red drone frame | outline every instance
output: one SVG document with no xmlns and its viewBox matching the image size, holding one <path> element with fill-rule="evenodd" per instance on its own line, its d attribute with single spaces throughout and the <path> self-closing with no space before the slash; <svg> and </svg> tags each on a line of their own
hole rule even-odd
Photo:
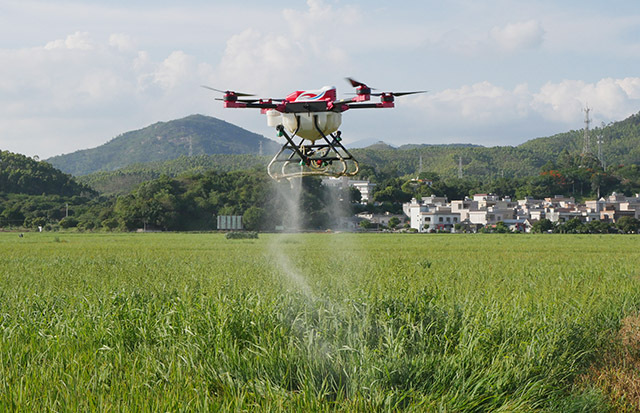
<svg viewBox="0 0 640 413">
<path fill-rule="evenodd" d="M 317 90 L 295 91 L 283 99 L 261 98 L 251 98 L 252 94 L 230 91 L 223 91 L 206 86 L 202 87 L 224 94 L 222 100 L 225 108 L 257 108 L 267 115 L 268 125 L 276 128 L 279 136 L 283 136 L 286 142 L 268 165 L 268 173 L 275 180 L 313 175 L 338 176 L 352 176 L 358 173 L 358 163 L 342 144 L 341 133 L 338 129 L 341 123 L 341 113 L 350 109 L 393 108 L 395 97 L 426 92 L 424 91 L 375 93 L 365 84 L 347 77 L 351 85 L 356 88 L 356 96 L 350 99 L 337 100 L 336 88 L 327 86 Z M 380 96 L 380 103 L 367 103 L 371 96 Z M 293 139 L 298 135 L 300 142 L 296 144 Z"/>
</svg>

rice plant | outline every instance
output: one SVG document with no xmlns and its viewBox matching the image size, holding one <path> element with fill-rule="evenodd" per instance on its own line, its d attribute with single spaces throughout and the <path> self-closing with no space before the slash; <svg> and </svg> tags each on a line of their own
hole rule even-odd
<svg viewBox="0 0 640 413">
<path fill-rule="evenodd" d="M 221 234 L 27 234 L 23 238 L 0 233 L 0 410 L 28 411 L 199 411 L 203 410 L 396 411 L 603 411 L 613 406 L 597 387 L 579 379 L 614 345 L 622 319 L 637 312 L 640 305 L 638 238 L 618 236 L 565 236 L 337 234 L 262 235 L 254 240 L 228 240 Z"/>
</svg>

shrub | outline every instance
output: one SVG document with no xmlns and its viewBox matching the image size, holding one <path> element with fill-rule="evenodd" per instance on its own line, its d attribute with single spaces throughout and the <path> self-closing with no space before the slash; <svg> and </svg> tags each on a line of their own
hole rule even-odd
<svg viewBox="0 0 640 413">
<path fill-rule="evenodd" d="M 226 239 L 257 239 L 258 237 L 258 233 L 253 231 L 247 231 L 243 232 L 230 232 L 225 235 Z"/>
</svg>

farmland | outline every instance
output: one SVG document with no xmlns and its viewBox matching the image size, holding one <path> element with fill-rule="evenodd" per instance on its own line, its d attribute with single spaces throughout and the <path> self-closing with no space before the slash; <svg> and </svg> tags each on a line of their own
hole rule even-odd
<svg viewBox="0 0 640 413">
<path fill-rule="evenodd" d="M 632 236 L 506 235 L 489 234 L 457 235 L 332 234 L 262 235 L 256 240 L 226 240 L 222 234 L 130 234 L 28 233 L 21 239 L 14 233 L 0 233 L 0 410 L 43 411 L 189 411 L 206 410 L 479 411 L 603 411 L 616 405 L 604 390 L 583 377 L 614 348 L 624 319 L 635 315 L 640 307 L 640 239 Z"/>
</svg>

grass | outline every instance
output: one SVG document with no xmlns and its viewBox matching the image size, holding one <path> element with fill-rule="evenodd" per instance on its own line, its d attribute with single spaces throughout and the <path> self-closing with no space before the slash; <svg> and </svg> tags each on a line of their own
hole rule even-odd
<svg viewBox="0 0 640 413">
<path fill-rule="evenodd" d="M 0 411 L 160 411 L 245 410 L 356 411 L 605 411 L 625 403 L 624 395 L 604 389 L 592 373 L 621 344 L 618 331 L 640 308 L 639 238 L 628 236 L 566 236 L 337 234 L 263 235 L 253 240 L 228 240 L 217 234 L 25 234 L 24 238 L 2 232 L 0 242 Z"/>
</svg>

